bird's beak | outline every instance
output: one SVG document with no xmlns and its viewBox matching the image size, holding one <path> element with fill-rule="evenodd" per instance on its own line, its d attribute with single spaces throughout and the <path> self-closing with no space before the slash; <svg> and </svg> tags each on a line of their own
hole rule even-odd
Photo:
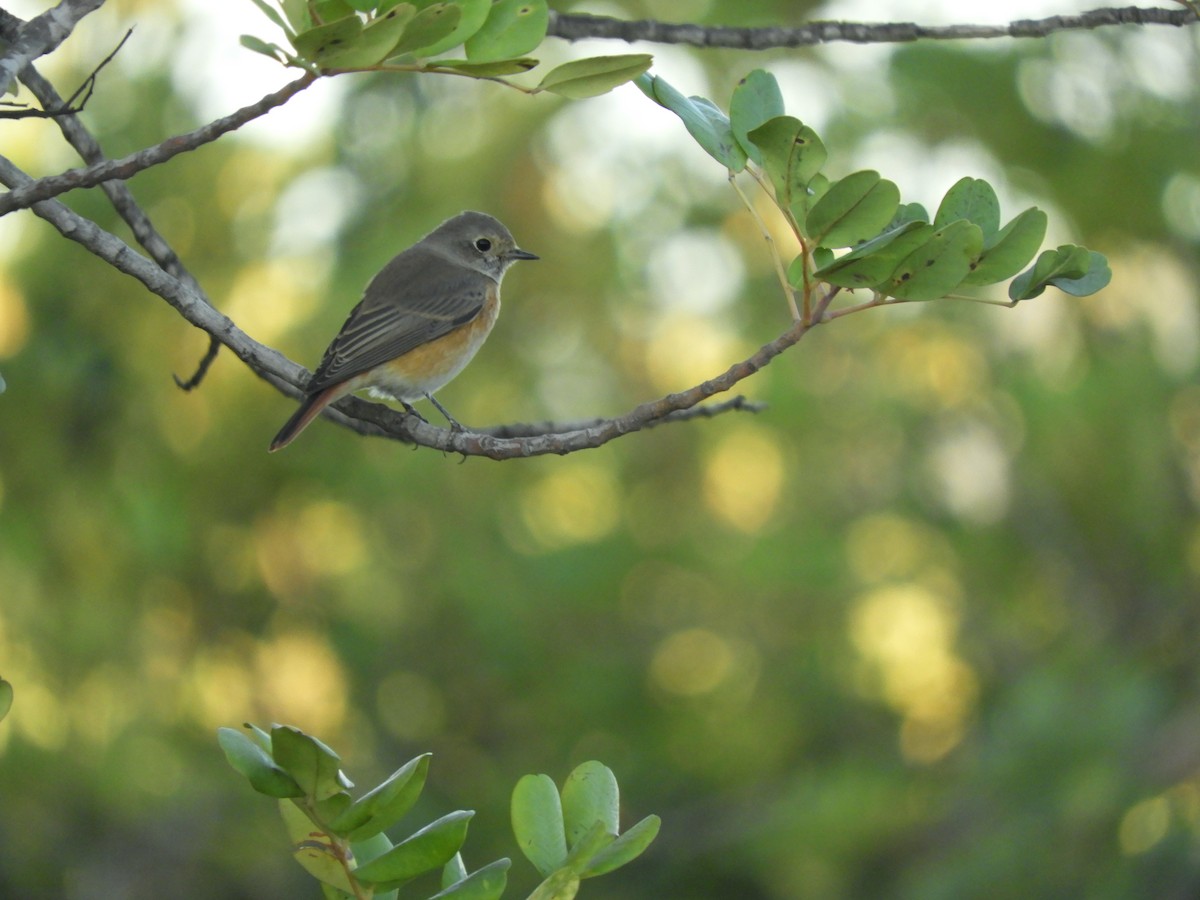
<svg viewBox="0 0 1200 900">
<path fill-rule="evenodd" d="M 517 248 L 515 248 L 507 253 L 507 258 L 514 260 L 537 260 L 541 258 L 533 253 Z"/>
</svg>

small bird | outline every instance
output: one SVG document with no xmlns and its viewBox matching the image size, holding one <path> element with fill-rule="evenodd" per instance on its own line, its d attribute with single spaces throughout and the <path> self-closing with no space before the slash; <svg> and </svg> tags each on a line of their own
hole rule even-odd
<svg viewBox="0 0 1200 900">
<path fill-rule="evenodd" d="M 481 212 L 467 211 L 450 218 L 411 247 L 398 254 L 371 280 L 305 388 L 306 395 L 300 406 L 275 437 L 268 449 L 273 452 L 289 444 L 327 405 L 354 391 L 368 388 L 373 396 L 398 400 L 409 413 L 418 415 L 409 402 L 423 398 L 430 400 L 456 430 L 462 428 L 432 395 L 460 372 L 475 355 L 496 322 L 500 306 L 500 281 L 515 261 L 539 259 L 535 254 L 518 248 L 509 230 L 498 220 Z"/>
</svg>

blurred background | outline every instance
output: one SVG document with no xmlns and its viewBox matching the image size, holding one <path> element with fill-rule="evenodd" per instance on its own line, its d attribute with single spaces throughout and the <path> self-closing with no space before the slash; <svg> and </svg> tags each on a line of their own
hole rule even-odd
<svg viewBox="0 0 1200 900">
<path fill-rule="evenodd" d="M 295 406 L 224 352 L 199 390 L 179 392 L 208 343 L 164 304 L 22 211 L 0 221 L 0 674 L 15 685 L 15 708 L 0 728 L 0 896 L 86 898 L 317 897 L 317 887 L 292 860 L 276 809 L 224 763 L 214 730 L 248 721 L 294 723 L 335 747 L 358 785 L 369 786 L 418 752 L 434 752 L 428 789 L 403 834 L 455 808 L 477 809 L 464 853 L 469 868 L 511 856 L 510 897 L 537 884 L 508 830 L 507 798 L 522 773 L 565 774 L 592 757 L 612 766 L 623 787 L 624 822 L 660 813 L 662 836 L 636 864 L 583 886 L 584 898 L 1193 897 L 1200 893 L 1200 394 L 1197 276 L 1200 241 L 1200 29 L 1155 28 L 1070 33 L 1043 40 L 856 46 L 750 53 L 651 46 L 657 75 L 725 106 L 739 76 L 765 66 L 781 80 L 788 108 L 825 138 L 831 175 L 875 167 L 929 209 L 964 174 L 992 181 L 1008 218 L 1033 203 L 1051 213 L 1049 244 L 1082 242 L 1109 255 L 1114 282 L 1092 299 L 1050 292 L 1015 309 L 951 302 L 872 311 L 822 327 L 741 388 L 768 410 L 641 432 L 585 454 L 499 463 L 410 449 L 318 422 L 280 455 L 265 446 Z M 243 132 L 138 176 L 130 186 L 219 307 L 255 338 L 312 367 L 370 276 L 397 251 L 465 207 L 493 212 L 541 259 L 506 278 L 504 316 L 481 354 L 439 398 L 469 425 L 608 416 L 715 374 L 783 331 L 789 319 L 760 234 L 715 163 L 633 86 L 574 104 L 463 79 L 353 76 L 320 84 Z M 103 75 L 83 117 L 115 157 L 250 103 L 294 76 L 236 45 L 239 32 L 279 39 L 251 3 L 109 1 L 41 68 L 67 95 L 132 25 L 135 35 Z M 606 0 L 556 8 L 717 24 L 797 24 L 812 18 L 999 22 L 1096 6 L 1071 0 L 992 3 Z M 1 151 L 35 176 L 78 164 L 49 123 L 0 122 Z M 544 59 L 626 51 L 625 44 L 549 42 Z M 98 190 L 63 199 L 125 236 Z M 5 4 L 27 18 L 47 4 Z"/>
</svg>

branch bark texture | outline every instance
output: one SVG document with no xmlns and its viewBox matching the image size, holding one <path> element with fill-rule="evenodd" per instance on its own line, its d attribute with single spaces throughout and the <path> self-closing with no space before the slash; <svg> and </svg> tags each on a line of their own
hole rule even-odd
<svg viewBox="0 0 1200 900">
<path fill-rule="evenodd" d="M 23 24 L 18 34 L 0 58 L 0 96 L 6 93 L 25 66 L 34 60 L 52 51 L 71 34 L 79 20 L 100 7 L 105 0 L 62 0 L 56 6 Z"/>
</svg>

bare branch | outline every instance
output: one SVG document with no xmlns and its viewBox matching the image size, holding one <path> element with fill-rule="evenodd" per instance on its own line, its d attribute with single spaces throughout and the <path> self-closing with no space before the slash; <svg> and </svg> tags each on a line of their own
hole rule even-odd
<svg viewBox="0 0 1200 900">
<path fill-rule="evenodd" d="M 258 101 L 190 132 L 170 138 L 156 145 L 143 149 L 117 160 L 104 160 L 84 168 L 70 170 L 61 174 L 33 180 L 0 196 L 0 215 L 29 206 L 77 188 L 88 188 L 112 179 L 126 179 L 143 170 L 162 163 L 181 153 L 193 150 L 241 127 L 251 121 L 284 104 L 292 97 L 312 84 L 318 78 L 314 73 L 304 75 Z"/>
<path fill-rule="evenodd" d="M 1057 31 L 1088 29 L 1118 25 L 1169 25 L 1179 27 L 1196 23 L 1200 18 L 1192 9 L 1176 9 L 1127 7 L 1097 9 L 1076 15 L 1051 17 L 1038 20 L 1017 20 L 1004 25 L 970 25 L 924 26 L 913 23 L 862 23 L 827 21 L 812 22 L 802 26 L 745 28 L 661 22 L 652 20 L 624 20 L 603 16 L 551 12 L 548 34 L 571 41 L 589 38 L 600 38 L 688 45 L 704 48 L 727 48 L 749 50 L 799 47 L 839 41 L 857 43 L 891 43 L 921 40 L 946 40 L 1010 38 L 1043 38 Z"/>
<path fill-rule="evenodd" d="M 0 58 L 0 96 L 6 93 L 23 68 L 32 61 L 52 51 L 71 34 L 78 21 L 101 6 L 105 0 L 62 0 L 58 5 L 22 25 L 18 34 Z M 13 16 L 4 21 L 9 22 Z"/>
<path fill-rule="evenodd" d="M 379 435 L 447 451 L 501 460 L 549 454 L 563 454 L 599 446 L 625 434 L 669 420 L 673 414 L 693 408 L 707 398 L 727 390 L 762 367 L 801 338 L 810 328 L 798 323 L 748 359 L 736 364 L 715 378 L 687 390 L 639 406 L 625 416 L 596 422 L 581 428 L 530 437 L 503 438 L 484 433 L 460 432 L 437 428 L 413 416 L 354 397 L 342 398 L 329 416 L 363 434 Z M 35 203 L 33 212 L 53 225 L 62 235 L 78 243 L 115 268 L 133 277 L 176 309 L 182 317 L 228 347 L 255 372 L 289 395 L 297 396 L 309 373 L 302 367 L 250 337 L 188 285 L 163 270 L 115 236 L 53 199 Z M 13 189 L 32 183 L 33 179 L 0 155 L 0 181 Z M 749 409 L 746 404 L 730 403 L 725 409 Z"/>
</svg>

